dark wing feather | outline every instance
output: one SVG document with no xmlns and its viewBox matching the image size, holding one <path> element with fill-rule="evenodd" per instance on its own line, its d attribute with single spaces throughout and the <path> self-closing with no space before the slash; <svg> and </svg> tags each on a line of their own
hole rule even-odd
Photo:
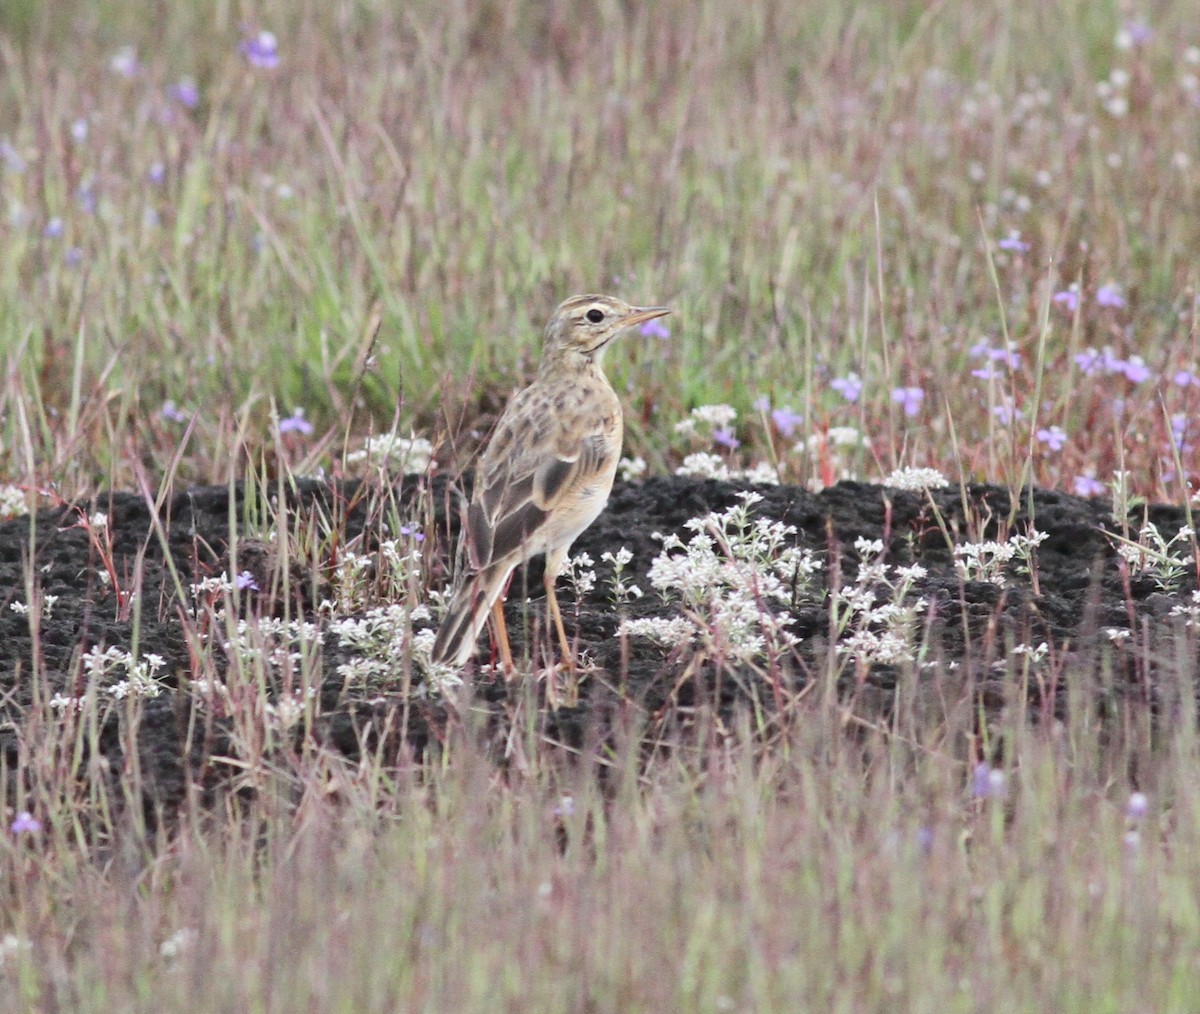
<svg viewBox="0 0 1200 1014">
<path fill-rule="evenodd" d="M 580 485 L 602 472 L 607 464 L 605 438 L 599 421 L 592 432 L 580 435 L 577 416 L 565 421 L 549 404 L 529 412 L 528 401 L 536 397 L 533 389 L 528 389 L 511 404 L 481 462 L 476 489 L 468 514 L 468 532 L 471 540 L 470 557 L 472 569 L 477 571 L 511 555 L 517 555 L 556 507 Z"/>
</svg>

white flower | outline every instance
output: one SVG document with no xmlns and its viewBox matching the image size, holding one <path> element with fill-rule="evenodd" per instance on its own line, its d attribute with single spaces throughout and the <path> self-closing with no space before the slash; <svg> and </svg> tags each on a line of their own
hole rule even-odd
<svg viewBox="0 0 1200 1014">
<path fill-rule="evenodd" d="M 618 633 L 630 636 L 642 636 L 665 646 L 672 647 L 689 643 L 694 639 L 696 632 L 694 622 L 681 617 L 671 618 L 652 617 L 644 619 L 630 619 L 622 622 Z"/>
<path fill-rule="evenodd" d="M 750 468 L 735 472 L 733 477 L 739 480 L 754 484 L 765 485 L 778 485 L 780 481 L 778 470 L 768 462 L 760 461 Z"/>
<path fill-rule="evenodd" d="M 938 470 L 930 468 L 901 468 L 890 473 L 883 481 L 883 485 L 905 490 L 918 491 L 929 489 L 943 488 L 949 485 L 948 481 Z"/>
<path fill-rule="evenodd" d="M 394 432 L 367 438 L 360 449 L 346 455 L 346 464 L 365 463 L 378 466 L 389 465 L 398 467 L 409 473 L 421 473 L 428 469 L 432 459 L 433 447 L 430 441 L 411 433 L 409 437 L 402 437 Z"/>
<path fill-rule="evenodd" d="M 10 484 L 0 485 L 0 519 L 6 519 L 26 514 L 28 510 L 27 494 L 21 487 Z"/>
<path fill-rule="evenodd" d="M 682 477 L 705 478 L 727 480 L 731 478 L 729 468 L 720 456 L 705 452 L 697 452 L 686 456 L 681 466 L 676 469 L 675 474 Z"/>
<path fill-rule="evenodd" d="M 630 481 L 642 477 L 646 472 L 648 467 L 646 461 L 639 456 L 634 458 L 624 457 L 621 458 L 618 465 L 618 470 L 620 477 L 623 481 Z"/>
</svg>

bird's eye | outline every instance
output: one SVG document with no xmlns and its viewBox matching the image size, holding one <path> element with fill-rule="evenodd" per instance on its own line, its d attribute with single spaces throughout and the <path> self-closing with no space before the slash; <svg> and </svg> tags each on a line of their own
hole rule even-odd
<svg viewBox="0 0 1200 1014">
<path fill-rule="evenodd" d="M 597 308 L 591 308 L 586 314 L 587 320 L 594 324 L 597 324 L 604 320 L 604 312 Z"/>
</svg>

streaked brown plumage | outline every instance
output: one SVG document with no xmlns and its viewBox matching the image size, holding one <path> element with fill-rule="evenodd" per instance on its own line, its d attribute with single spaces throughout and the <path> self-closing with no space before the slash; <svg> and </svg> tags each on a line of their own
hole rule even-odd
<svg viewBox="0 0 1200 1014">
<path fill-rule="evenodd" d="M 513 670 L 500 597 L 514 568 L 533 556 L 546 554 L 545 581 L 548 605 L 566 661 L 571 664 L 571 654 L 554 591 L 554 581 L 573 541 L 598 517 L 610 494 L 622 446 L 623 424 L 620 402 L 600 368 L 605 347 L 622 331 L 670 312 L 664 307 L 634 307 L 612 296 L 584 295 L 567 298 L 555 311 L 546 328 L 538 378 L 509 402 L 480 461 L 463 537 L 464 542 L 454 594 L 436 637 L 432 655 L 434 662 L 462 666 L 469 660 L 490 609 L 494 615 L 499 652 L 506 669 Z"/>
</svg>

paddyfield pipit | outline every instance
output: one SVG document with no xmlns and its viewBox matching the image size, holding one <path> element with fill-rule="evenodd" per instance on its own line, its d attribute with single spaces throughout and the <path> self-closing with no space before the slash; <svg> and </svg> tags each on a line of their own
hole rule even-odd
<svg viewBox="0 0 1200 1014">
<path fill-rule="evenodd" d="M 574 663 L 555 594 L 555 580 L 573 542 L 599 516 L 610 494 L 622 447 L 623 425 L 621 405 L 602 370 L 601 359 L 610 342 L 623 331 L 670 312 L 664 307 L 634 307 L 615 297 L 582 294 L 561 302 L 547 324 L 538 377 L 509 402 L 479 463 L 459 554 L 459 569 L 449 607 L 436 636 L 432 661 L 461 667 L 471 658 L 479 632 L 492 612 L 498 650 L 507 673 L 514 671 L 500 599 L 514 568 L 534 556 L 544 553 L 546 602 L 568 667 Z"/>
</svg>

